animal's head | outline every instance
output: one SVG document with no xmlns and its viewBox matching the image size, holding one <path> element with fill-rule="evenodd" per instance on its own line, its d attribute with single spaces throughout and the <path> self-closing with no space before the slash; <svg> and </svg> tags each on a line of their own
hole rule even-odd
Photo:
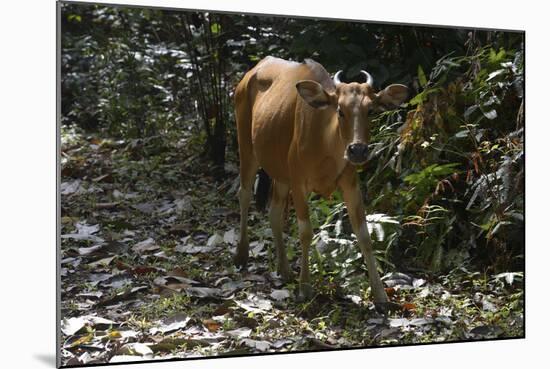
<svg viewBox="0 0 550 369">
<path fill-rule="evenodd" d="M 319 83 L 311 80 L 298 81 L 296 85 L 299 95 L 312 107 L 318 109 L 326 109 L 331 115 L 331 119 L 337 119 L 340 133 L 345 145 L 344 158 L 354 165 L 360 165 L 366 162 L 368 155 L 368 147 L 370 136 L 370 118 L 374 112 L 401 105 L 406 99 L 408 95 L 408 88 L 400 84 L 393 84 L 376 94 L 373 87 L 373 77 L 365 71 L 361 71 L 367 80 L 363 83 L 345 83 L 340 81 L 341 70 L 335 74 L 333 81 L 336 89 L 328 91 Z"/>
</svg>

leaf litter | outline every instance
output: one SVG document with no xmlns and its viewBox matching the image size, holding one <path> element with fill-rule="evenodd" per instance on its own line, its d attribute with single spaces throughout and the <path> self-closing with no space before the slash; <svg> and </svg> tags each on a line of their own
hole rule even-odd
<svg viewBox="0 0 550 369">
<path fill-rule="evenodd" d="M 232 257 L 239 239 L 237 227 L 239 219 L 235 174 L 214 181 L 207 164 L 196 155 L 186 156 L 176 143 L 151 141 L 169 147 L 155 156 L 133 158 L 124 149 L 110 150 L 99 145 L 96 149 L 84 144 L 63 148 L 75 177 L 63 176 L 61 186 L 62 319 L 61 328 L 63 336 L 62 365 L 72 365 L 264 352 L 450 341 L 523 335 L 523 293 L 521 289 L 522 272 L 503 272 L 487 279 L 463 269 L 439 276 L 421 272 L 395 271 L 384 276 L 383 281 L 391 300 L 402 308 L 385 317 L 377 313 L 372 301 L 364 267 L 351 268 L 330 281 L 320 270 L 318 262 L 313 260 L 312 279 L 317 293 L 311 301 L 296 301 L 297 283 L 284 284 L 275 270 L 268 217 L 251 209 L 250 260 L 248 270 L 238 270 L 233 266 Z M 323 250 L 332 242 L 345 246 L 353 243 L 351 239 L 343 239 L 345 225 L 338 219 L 339 238 L 326 238 Z M 296 234 L 288 233 L 285 237 L 290 249 L 298 250 Z M 299 255 L 292 255 L 291 267 L 295 274 L 299 274 Z M 86 160 L 72 159 L 72 150 L 78 150 L 78 157 L 86 156 Z"/>
</svg>

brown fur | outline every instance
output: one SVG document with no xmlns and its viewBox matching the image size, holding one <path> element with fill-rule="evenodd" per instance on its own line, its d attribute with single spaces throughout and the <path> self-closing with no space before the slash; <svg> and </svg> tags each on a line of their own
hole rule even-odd
<svg viewBox="0 0 550 369">
<path fill-rule="evenodd" d="M 241 187 L 240 192 L 241 214 L 241 238 L 236 257 L 237 264 L 245 266 L 248 258 L 247 216 L 251 190 L 258 167 L 262 167 L 273 180 L 270 216 L 278 258 L 278 271 L 286 280 L 291 278 L 282 237 L 282 226 L 285 200 L 290 189 L 299 224 L 302 255 L 300 282 L 300 293 L 305 297 L 311 294 L 309 278 L 308 252 L 312 236 L 307 199 L 309 192 L 315 192 L 327 197 L 338 187 L 342 190 L 352 224 L 369 269 L 369 276 L 375 300 L 382 303 L 387 301 L 376 267 L 365 223 L 365 213 L 358 184 L 355 163 L 350 162 L 347 153 L 350 145 L 356 143 L 366 146 L 369 140 L 369 112 L 385 97 L 374 93 L 373 88 L 365 83 L 341 83 L 335 86 L 328 72 L 319 64 L 309 59 L 301 64 L 267 56 L 244 76 L 236 89 L 235 100 L 240 162 Z"/>
</svg>

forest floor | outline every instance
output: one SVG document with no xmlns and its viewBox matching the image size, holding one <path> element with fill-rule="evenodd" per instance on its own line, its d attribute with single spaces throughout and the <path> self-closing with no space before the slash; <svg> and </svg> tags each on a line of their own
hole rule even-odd
<svg viewBox="0 0 550 369">
<path fill-rule="evenodd" d="M 61 161 L 61 296 L 62 366 L 126 361 L 300 351 L 520 337 L 524 336 L 524 305 L 523 276 L 520 272 L 488 275 L 462 268 L 440 275 L 417 271 L 386 270 L 384 281 L 389 297 L 402 308 L 385 316 L 377 313 L 370 297 L 366 272 L 359 256 L 350 259 L 351 269 L 344 271 L 326 268 L 328 258 L 312 257 L 312 278 L 316 293 L 311 301 L 299 302 L 295 299 L 297 284 L 283 284 L 275 273 L 267 215 L 252 210 L 250 216 L 251 256 L 248 271 L 238 271 L 231 260 L 238 238 L 238 167 L 233 156 L 228 159 L 225 180 L 215 180 L 206 161 L 199 154 L 200 144 L 190 138 L 171 139 L 156 137 L 144 140 L 121 141 L 86 135 L 64 128 L 62 134 Z M 294 271 L 298 273 L 295 227 L 289 225 L 286 237 Z"/>
</svg>

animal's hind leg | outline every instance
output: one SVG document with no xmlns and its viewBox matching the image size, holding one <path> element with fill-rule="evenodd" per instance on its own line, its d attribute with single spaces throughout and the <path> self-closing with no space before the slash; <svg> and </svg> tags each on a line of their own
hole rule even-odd
<svg viewBox="0 0 550 369">
<path fill-rule="evenodd" d="M 309 250 L 313 236 L 312 226 L 309 217 L 309 208 L 307 202 L 307 192 L 298 186 L 292 186 L 292 195 L 298 223 L 299 235 L 302 252 L 301 259 L 301 267 L 299 281 L 299 294 L 298 299 L 302 301 L 309 299 L 313 296 L 313 290 L 310 279 L 309 262 Z"/>
<path fill-rule="evenodd" d="M 285 184 L 273 181 L 273 187 L 269 215 L 277 257 L 277 271 L 281 276 L 284 281 L 290 281 L 292 277 L 289 267 L 288 259 L 286 253 L 286 249 L 283 240 L 284 214 L 285 207 L 289 190 L 289 186 Z"/>
<path fill-rule="evenodd" d="M 248 212 L 253 192 L 253 186 L 258 166 L 255 157 L 250 153 L 247 155 L 241 151 L 240 160 L 240 186 L 239 193 L 240 215 L 240 239 L 234 261 L 237 266 L 245 267 L 247 263 L 249 254 L 249 243 L 247 229 Z"/>
</svg>

